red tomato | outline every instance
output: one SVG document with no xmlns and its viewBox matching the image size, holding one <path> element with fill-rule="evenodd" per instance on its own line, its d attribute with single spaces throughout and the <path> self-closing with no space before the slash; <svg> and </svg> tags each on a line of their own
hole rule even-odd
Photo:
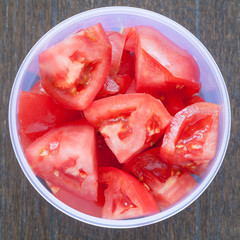
<svg viewBox="0 0 240 240">
<path fill-rule="evenodd" d="M 159 139 L 170 122 L 172 118 L 160 101 L 147 94 L 139 93 L 134 94 L 130 94 L 118 95 L 98 100 L 93 102 L 90 107 L 85 110 L 84 114 L 88 121 L 99 129 L 100 133 L 104 136 L 106 143 L 115 155 L 120 163 L 123 163 L 138 153 L 151 146 Z"/>
<path fill-rule="evenodd" d="M 111 68 L 108 74 L 113 78 L 115 78 L 118 72 L 121 61 L 125 41 L 125 37 L 121 34 L 117 32 L 113 31 L 110 31 L 106 33 L 112 46 L 112 51 Z"/>
<path fill-rule="evenodd" d="M 174 91 L 168 91 L 166 94 L 161 96 L 160 99 L 160 100 L 165 99 L 162 102 L 170 114 L 173 116 L 178 112 L 184 108 L 185 107 L 183 101 L 182 96 L 178 93 L 180 92 Z"/>
<path fill-rule="evenodd" d="M 117 75 L 114 79 L 109 76 L 107 78 L 103 86 L 97 96 L 96 99 L 98 99 L 109 96 L 119 94 L 124 94 L 129 88 L 132 82 L 132 80 L 130 76 L 126 74 L 127 75 Z"/>
<path fill-rule="evenodd" d="M 132 69 L 129 68 L 132 67 L 133 62 L 132 57 L 130 53 L 131 58 L 125 53 L 123 54 L 123 49 L 125 41 L 125 37 L 119 33 L 117 32 L 107 32 L 110 42 L 112 46 L 112 55 L 111 68 L 109 74 L 97 96 L 97 99 L 117 94 L 122 94 L 126 92 L 130 85 L 132 81 L 130 74 L 132 75 L 132 71 L 134 70 L 134 64 Z M 130 59 L 131 61 L 128 63 L 124 62 Z M 122 60 L 122 54 L 123 56 L 124 57 Z"/>
<path fill-rule="evenodd" d="M 41 80 L 40 80 L 38 81 L 37 81 L 33 87 L 32 87 L 30 91 L 31 93 L 46 94 L 45 90 L 42 88 L 41 84 Z"/>
<path fill-rule="evenodd" d="M 195 95 L 185 100 L 184 103 L 185 106 L 188 106 L 195 103 L 201 102 L 205 102 L 205 100 L 201 97 L 197 95 Z"/>
<path fill-rule="evenodd" d="M 101 88 L 109 72 L 111 63 L 111 46 L 107 36 L 101 24 L 97 24 L 97 25 L 90 27 L 85 30 L 81 30 L 54 46 L 46 50 L 39 55 L 39 64 L 42 83 L 41 83 L 46 92 L 65 106 L 71 109 L 82 110 L 89 106 Z"/>
<path fill-rule="evenodd" d="M 124 50 L 122 55 L 121 62 L 119 68 L 118 74 L 120 75 L 124 75 L 126 74 L 128 75 L 133 79 L 135 75 L 134 67 L 135 69 L 134 63 L 134 59 L 130 52 L 129 52 L 125 50 Z"/>
<path fill-rule="evenodd" d="M 26 155 L 28 162 L 35 174 L 42 178 L 46 181 L 57 187 L 62 188 L 74 194 L 87 200 L 97 201 L 98 176 L 95 132 L 94 127 L 89 124 L 86 120 L 81 120 L 72 122 L 64 126 L 51 130 L 47 133 L 33 142 L 26 150 Z"/>
<path fill-rule="evenodd" d="M 136 32 L 136 28 L 134 27 L 128 27 L 130 28 L 125 28 L 123 32 L 123 34 L 126 38 L 124 49 L 131 52 L 135 52 L 137 37 Z"/>
<path fill-rule="evenodd" d="M 105 201 L 102 213 L 102 218 L 113 219 L 123 219 L 140 217 L 152 214 L 159 212 L 157 204 L 153 197 L 145 187 L 135 178 L 129 174 L 119 169 L 109 167 L 101 167 L 100 170 L 100 181 L 106 184 L 108 188 L 104 191 Z"/>
<path fill-rule="evenodd" d="M 199 92 L 200 88 L 199 75 L 200 75 L 198 66 L 195 60 L 187 51 L 182 49 L 159 32 L 153 28 L 145 26 L 136 26 L 136 33 L 137 38 L 136 59 L 135 73 L 136 81 L 136 90 L 139 92 L 163 92 L 169 90 L 177 89 L 185 98 Z"/>
<path fill-rule="evenodd" d="M 189 170 L 193 173 L 199 175 L 207 166 L 210 160 L 214 157 L 216 153 L 218 130 L 218 126 L 219 106 L 215 104 L 210 103 L 200 102 L 191 105 L 185 108 L 181 111 L 176 114 L 173 119 L 170 125 L 166 130 L 160 152 L 162 159 L 168 163 L 175 164 Z"/>
<path fill-rule="evenodd" d="M 167 207 L 175 203 L 190 191 L 196 183 L 193 177 L 187 172 L 182 170 L 178 167 L 172 166 L 165 163 L 161 160 L 159 152 L 159 148 L 153 148 L 142 153 L 136 156 L 124 165 L 124 169 L 133 174 L 141 181 L 143 182 L 145 186 L 151 190 L 151 192 L 157 201 L 160 208 L 162 209 Z"/>
<path fill-rule="evenodd" d="M 91 215 L 97 217 L 101 217 L 102 213 L 102 206 L 100 205 L 96 202 L 90 200 L 86 200 L 81 198 L 74 194 L 70 192 L 65 190 L 65 189 L 54 186 L 51 183 L 47 182 L 48 186 L 51 190 L 54 196 L 67 205 L 83 213 Z"/>
<path fill-rule="evenodd" d="M 62 106 L 54 101 L 51 97 L 45 94 L 35 93 L 36 89 L 32 92 L 26 92 L 22 91 L 19 102 L 18 117 L 20 133 L 23 149 L 37 138 L 41 136 L 48 131 L 53 128 L 72 121 L 79 119 L 83 117 L 82 112 L 78 111 L 70 110 L 66 109 Z"/>
<path fill-rule="evenodd" d="M 105 167 L 112 167 L 121 168 L 122 166 L 118 161 L 116 157 L 113 153 L 109 148 L 106 143 L 103 136 L 98 132 L 97 135 L 97 141 L 98 159 L 98 166 L 100 167 L 104 166 Z"/>
</svg>

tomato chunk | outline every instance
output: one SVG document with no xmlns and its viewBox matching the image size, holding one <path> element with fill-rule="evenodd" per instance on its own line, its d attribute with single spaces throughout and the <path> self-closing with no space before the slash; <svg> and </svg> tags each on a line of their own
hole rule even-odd
<svg viewBox="0 0 240 240">
<path fill-rule="evenodd" d="M 200 86 L 199 75 L 200 75 L 198 66 L 194 58 L 185 50 L 175 44 L 155 29 L 147 26 L 136 26 L 136 33 L 137 42 L 136 53 L 136 64 L 135 68 L 136 84 L 136 88 L 137 92 L 163 92 L 169 90 L 178 90 L 185 98 L 199 92 Z"/>
<path fill-rule="evenodd" d="M 150 189 L 158 204 L 161 210 L 175 203 L 190 191 L 196 183 L 194 179 L 190 174 L 183 170 L 178 167 L 169 165 L 163 162 L 160 157 L 159 148 L 153 148 L 151 149 L 139 154 L 132 159 L 124 165 L 124 170 L 126 170 L 134 175 Z"/>
<path fill-rule="evenodd" d="M 101 88 L 109 72 L 111 63 L 111 46 L 107 36 L 101 24 L 97 24 L 97 25 L 90 27 L 85 30 L 81 30 L 59 43 L 43 52 L 39 56 L 39 63 L 42 86 L 46 92 L 66 107 L 71 109 L 82 110 L 89 106 Z"/>
<path fill-rule="evenodd" d="M 132 72 L 134 71 L 134 67 L 133 62 L 132 57 L 130 53 L 129 52 L 130 56 L 124 51 L 123 53 L 123 49 L 125 41 L 125 37 L 121 34 L 117 32 L 111 31 L 107 33 L 108 37 L 112 46 L 112 56 L 110 72 L 101 89 L 97 96 L 97 99 L 108 96 L 118 94 L 124 94 L 128 89 L 132 81 L 131 75 L 132 76 Z M 128 62 L 125 62 L 128 60 L 132 60 L 132 61 Z"/>
<path fill-rule="evenodd" d="M 78 111 L 65 109 L 63 106 L 57 103 L 49 96 L 36 90 L 39 85 L 37 85 L 32 92 L 28 92 L 22 91 L 20 96 L 19 105 L 18 116 L 21 141 L 24 149 L 32 142 L 36 139 L 44 134 L 51 129 L 57 127 L 61 125 L 78 119 L 83 118 L 82 112 Z"/>
<path fill-rule="evenodd" d="M 172 118 L 160 101 L 147 94 L 139 93 L 127 94 L 114 96 L 94 101 L 89 108 L 84 111 L 84 115 L 89 122 L 98 128 L 100 132 L 104 137 L 107 144 L 117 158 L 120 163 L 123 163 L 138 153 L 151 146 L 159 139 L 170 122 Z"/>
<path fill-rule="evenodd" d="M 97 201 L 98 174 L 97 167 L 96 144 L 96 139 L 94 127 L 89 124 L 86 120 L 79 120 L 55 129 L 51 130 L 47 133 L 33 142 L 26 150 L 26 157 L 34 173 L 55 187 L 62 188 L 78 196 L 88 200 Z"/>
<path fill-rule="evenodd" d="M 211 103 L 200 102 L 190 105 L 175 115 L 170 125 L 166 130 L 160 152 L 162 159 L 168 163 L 175 164 L 189 170 L 193 173 L 199 175 L 207 166 L 210 160 L 213 159 L 216 153 L 218 130 L 218 126 L 219 106 Z"/>
<path fill-rule="evenodd" d="M 113 219 L 121 219 L 141 217 L 159 212 L 157 204 L 153 197 L 147 189 L 135 178 L 129 174 L 121 170 L 116 168 L 106 167 L 102 167 L 100 170 L 100 181 L 108 186 L 104 192 L 105 202 L 102 213 L 102 218 Z"/>
</svg>

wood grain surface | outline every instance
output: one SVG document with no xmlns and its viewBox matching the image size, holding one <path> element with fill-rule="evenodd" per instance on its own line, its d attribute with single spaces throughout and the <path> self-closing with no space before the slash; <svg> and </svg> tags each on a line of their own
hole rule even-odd
<svg viewBox="0 0 240 240">
<path fill-rule="evenodd" d="M 240 4 L 239 0 L 161 0 L 58 0 L 0 0 L 0 88 L 1 92 L 0 99 L 0 149 L 1 153 L 0 180 L 0 239 L 8 240 L 15 239 L 48 239 L 52 240 L 67 239 L 81 240 L 86 239 L 168 239 L 172 240 L 179 239 L 218 239 L 240 239 L 240 153 L 239 149 L 240 141 L 240 12 Z M 46 202 L 34 189 L 24 175 L 15 157 L 11 144 L 8 128 L 8 104 L 11 89 L 16 73 L 27 53 L 40 37 L 59 22 L 73 15 L 93 8 L 118 5 L 138 7 L 151 10 L 169 17 L 181 24 L 198 37 L 210 52 L 217 63 L 224 77 L 230 96 L 232 112 L 232 124 L 231 137 L 227 153 L 221 169 L 206 191 L 192 204 L 188 208 L 167 220 L 148 226 L 135 229 L 121 230 L 100 228 L 79 222 L 65 215 Z"/>
</svg>

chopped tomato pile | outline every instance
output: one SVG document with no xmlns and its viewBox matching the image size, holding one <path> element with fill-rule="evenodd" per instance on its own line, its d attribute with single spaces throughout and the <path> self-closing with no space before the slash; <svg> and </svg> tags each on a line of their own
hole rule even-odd
<svg viewBox="0 0 240 240">
<path fill-rule="evenodd" d="M 121 33 L 114 31 L 105 31 L 100 23 L 86 29 L 82 29 L 55 45 L 42 52 L 39 56 L 40 79 L 29 92 L 23 91 L 20 96 L 18 114 L 20 139 L 28 162 L 35 174 L 44 181 L 54 196 L 74 209 L 94 216 L 116 220 L 141 217 L 157 213 L 170 207 L 192 191 L 197 184 L 193 176 L 202 174 L 216 154 L 218 131 L 219 106 L 213 103 L 208 103 L 198 95 L 201 88 L 199 68 L 194 56 L 174 43 L 155 29 L 147 26 L 127 27 Z"/>
</svg>

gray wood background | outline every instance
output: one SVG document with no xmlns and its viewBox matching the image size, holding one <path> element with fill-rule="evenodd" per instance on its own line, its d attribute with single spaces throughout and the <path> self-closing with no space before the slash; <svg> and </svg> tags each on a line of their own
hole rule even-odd
<svg viewBox="0 0 240 240">
<path fill-rule="evenodd" d="M 1 160 L 0 171 L 0 239 L 8 240 L 15 239 L 48 239 L 52 240 L 65 239 L 155 239 L 218 239 L 240 239 L 240 155 L 239 147 L 240 143 L 240 20 L 240 0 L 161 0 L 83 0 L 4 0 L 0 0 L 0 128 L 0 156 Z M 201 197 L 185 210 L 171 218 L 159 223 L 137 229 L 121 230 L 107 229 L 91 226 L 72 219 L 50 206 L 33 188 L 23 174 L 14 155 L 9 137 L 7 117 L 8 111 L 8 103 L 12 84 L 18 69 L 27 53 L 40 37 L 59 22 L 75 14 L 94 8 L 115 5 L 123 5 L 144 8 L 160 13 L 180 23 L 198 37 L 211 53 L 218 65 L 225 79 L 231 101 L 232 113 L 232 125 L 231 138 L 226 156 L 223 164 L 215 179 Z"/>
</svg>

